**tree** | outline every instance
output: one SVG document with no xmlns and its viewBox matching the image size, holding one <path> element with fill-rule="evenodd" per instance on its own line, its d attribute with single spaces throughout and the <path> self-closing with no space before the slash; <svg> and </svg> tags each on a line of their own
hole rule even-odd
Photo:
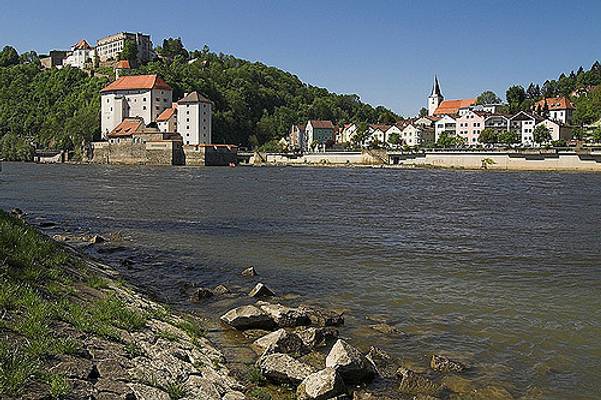
<svg viewBox="0 0 601 400">
<path fill-rule="evenodd" d="M 484 91 L 478 97 L 475 104 L 482 105 L 497 104 L 501 103 L 501 100 L 494 92 L 490 91 Z"/>
<path fill-rule="evenodd" d="M 479 136 L 479 142 L 485 144 L 494 144 L 499 142 L 499 136 L 496 130 L 495 130 L 491 128 L 486 128 L 481 131 L 481 132 Z"/>
<path fill-rule="evenodd" d="M 504 143 L 502 144 L 508 145 L 515 144 L 520 142 L 520 140 L 519 136 L 517 132 L 513 130 L 508 130 L 510 131 L 504 131 L 500 133 L 499 132 L 498 139 L 499 143 Z"/>
<path fill-rule="evenodd" d="M 524 88 L 518 85 L 508 87 L 506 94 L 506 99 L 509 105 L 511 112 L 515 112 L 520 110 L 522 104 L 526 98 L 526 94 Z"/>
<path fill-rule="evenodd" d="M 138 52 L 136 43 L 132 40 L 126 40 L 123 46 L 123 50 L 119 54 L 119 60 L 127 60 L 133 66 L 137 64 L 137 56 Z"/>
<path fill-rule="evenodd" d="M 537 125 L 534 129 L 533 134 L 533 138 L 535 143 L 541 144 L 549 142 L 551 139 L 551 135 L 550 131 L 546 126 L 542 125 Z"/>
<path fill-rule="evenodd" d="M 358 124 L 357 129 L 351 140 L 356 147 L 362 147 L 366 139 L 368 138 L 369 134 L 367 123 L 363 122 L 362 122 Z"/>
<path fill-rule="evenodd" d="M 400 144 L 401 140 L 399 133 L 395 132 L 394 132 L 392 133 L 391 133 L 388 139 L 388 141 L 391 145 L 396 146 L 397 146 Z"/>
<path fill-rule="evenodd" d="M 189 53 L 184 47 L 182 41 L 180 37 L 176 38 L 168 38 L 163 40 L 162 47 L 157 47 L 156 51 L 160 56 L 165 58 L 169 60 L 172 60 L 179 56 L 188 61 L 189 57 Z"/>
<path fill-rule="evenodd" d="M 422 107 L 419 112 L 420 117 L 428 116 L 429 112 L 427 108 L 423 107 Z"/>
<path fill-rule="evenodd" d="M 541 97 L 541 93 L 539 85 L 536 85 L 532 83 L 528 86 L 527 93 L 528 100 L 529 99 L 533 100 L 537 100 Z"/>
<path fill-rule="evenodd" d="M 463 138 L 457 136 L 452 132 L 446 132 L 446 131 L 441 133 L 436 143 L 437 147 L 444 148 L 451 148 L 458 147 L 464 144 Z"/>
<path fill-rule="evenodd" d="M 0 53 L 0 67 L 7 67 L 19 64 L 19 56 L 15 48 L 11 46 L 5 46 Z"/>
</svg>

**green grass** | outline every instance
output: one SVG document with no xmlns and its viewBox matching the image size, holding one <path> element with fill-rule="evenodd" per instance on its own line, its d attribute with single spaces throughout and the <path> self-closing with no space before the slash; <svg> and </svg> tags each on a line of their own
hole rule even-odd
<svg viewBox="0 0 601 400">
<path fill-rule="evenodd" d="M 107 279 L 94 275 L 88 277 L 87 282 L 88 286 L 89 286 L 95 289 L 106 289 L 109 287 L 110 281 Z"/>
<path fill-rule="evenodd" d="M 131 359 L 142 356 L 146 356 L 146 354 L 142 347 L 141 347 L 135 343 L 131 342 L 125 345 L 124 349 L 127 355 L 127 357 Z"/>
<path fill-rule="evenodd" d="M 179 339 L 177 335 L 171 332 L 167 331 L 160 331 L 156 333 L 156 337 L 159 338 L 161 338 L 171 342 L 175 342 Z"/>
<path fill-rule="evenodd" d="M 249 367 L 247 371 L 246 372 L 245 377 L 248 382 L 254 384 L 254 385 L 263 386 L 267 383 L 265 379 L 258 368 L 253 367 Z"/>
<path fill-rule="evenodd" d="M 272 398 L 271 394 L 264 389 L 262 388 L 254 388 L 248 393 L 251 398 L 259 400 L 272 400 Z"/>
<path fill-rule="evenodd" d="M 68 381 L 63 375 L 57 374 L 45 374 L 42 378 L 50 387 L 50 396 L 54 399 L 61 399 L 67 396 L 71 393 L 71 386 Z"/>
<path fill-rule="evenodd" d="M 5 394 L 14 396 L 18 396 L 22 391 L 24 386 L 36 376 L 40 370 L 41 366 L 40 360 L 23 352 L 19 347 L 12 344 L 0 340 L 0 394 Z"/>
<path fill-rule="evenodd" d="M 171 400 L 176 400 L 184 398 L 188 395 L 188 391 L 183 383 L 179 382 L 170 382 L 163 387 L 163 389 L 169 396 Z"/>
<path fill-rule="evenodd" d="M 187 317 L 182 320 L 177 322 L 175 326 L 179 328 L 185 332 L 194 340 L 205 336 L 207 330 L 201 326 L 198 320 L 191 317 Z"/>
</svg>

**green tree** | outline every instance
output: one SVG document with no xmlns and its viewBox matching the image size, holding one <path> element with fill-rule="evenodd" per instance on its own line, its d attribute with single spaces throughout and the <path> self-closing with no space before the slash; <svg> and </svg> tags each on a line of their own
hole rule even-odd
<svg viewBox="0 0 601 400">
<path fill-rule="evenodd" d="M 464 144 L 463 139 L 458 136 L 457 137 L 453 131 L 448 132 L 446 131 L 441 133 L 436 144 L 437 147 L 444 148 L 453 148 L 462 146 Z"/>
<path fill-rule="evenodd" d="M 522 106 L 522 104 L 526 99 L 526 95 L 525 91 L 523 87 L 518 85 L 508 87 L 506 94 L 506 99 L 509 106 L 511 112 L 516 112 L 520 110 Z"/>
<path fill-rule="evenodd" d="M 423 107 L 422 107 L 419 112 L 420 117 L 427 116 L 429 112 L 427 108 Z"/>
<path fill-rule="evenodd" d="M 478 97 L 476 101 L 476 104 L 483 105 L 496 104 L 500 104 L 501 100 L 494 92 L 490 91 L 483 91 Z"/>
<path fill-rule="evenodd" d="M 392 133 L 391 133 L 388 139 L 388 141 L 391 145 L 396 146 L 397 146 L 401 143 L 401 139 L 399 133 L 395 132 L 394 132 Z"/>
<path fill-rule="evenodd" d="M 550 131 L 546 126 L 542 125 L 537 125 L 534 129 L 533 134 L 533 138 L 535 143 L 541 144 L 549 142 L 551 139 L 551 135 Z"/>
<path fill-rule="evenodd" d="M 119 60 L 125 60 L 129 61 L 130 65 L 134 67 L 137 63 L 138 57 L 138 51 L 136 43 L 134 40 L 126 40 L 123 46 L 123 50 L 119 54 Z"/>
<path fill-rule="evenodd" d="M 369 134 L 367 123 L 363 122 L 362 122 L 357 125 L 357 129 L 351 140 L 355 147 L 359 147 L 363 146 L 364 142 L 368 138 Z"/>
<path fill-rule="evenodd" d="M 515 144 L 520 142 L 520 140 L 519 136 L 517 132 L 513 130 L 508 130 L 510 131 L 504 131 L 499 133 L 498 138 L 499 143 L 501 143 L 507 145 Z"/>
<path fill-rule="evenodd" d="M 18 53 L 14 47 L 10 46 L 5 46 L 1 52 L 0 50 L 0 67 L 7 67 L 19 64 L 19 57 Z"/>
<path fill-rule="evenodd" d="M 170 38 L 164 39 L 161 47 L 157 47 L 156 50 L 159 55 L 169 60 L 172 60 L 179 56 L 186 60 L 190 59 L 189 58 L 189 52 L 185 48 L 180 37 L 176 38 Z"/>
<path fill-rule="evenodd" d="M 11 161 L 33 161 L 34 150 L 33 147 L 23 138 L 18 136 L 14 133 L 10 133 L 3 136 L 0 140 L 0 158 Z"/>
<path fill-rule="evenodd" d="M 481 131 L 481 132 L 479 136 L 479 142 L 485 144 L 494 144 L 499 142 L 499 136 L 496 130 L 495 130 L 491 128 L 486 128 Z"/>
</svg>

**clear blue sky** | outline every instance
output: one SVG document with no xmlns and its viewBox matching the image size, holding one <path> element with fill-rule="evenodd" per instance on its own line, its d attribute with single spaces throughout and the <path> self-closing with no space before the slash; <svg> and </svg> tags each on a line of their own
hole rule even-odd
<svg viewBox="0 0 601 400">
<path fill-rule="evenodd" d="M 207 44 L 213 51 L 222 52 L 280 67 L 297 75 L 305 82 L 342 93 L 356 93 L 373 106 L 381 104 L 405 115 L 415 114 L 425 103 L 435 72 L 439 75 L 445 98 L 473 97 L 488 89 L 503 97 L 507 86 L 514 83 L 542 82 L 583 65 L 586 69 L 597 59 L 601 59 L 601 0 L 561 1 L 557 0 L 535 1 L 443 1 L 343 0 L 201 1 L 168 0 L 36 1 L 30 0 L 0 1 L 0 45 L 12 44 L 21 52 L 33 49 L 39 52 L 67 48 L 82 37 L 93 43 L 104 35 L 121 31 L 139 31 L 151 34 L 155 44 L 160 44 L 163 38 L 180 36 L 188 49 L 195 49 Z"/>
</svg>

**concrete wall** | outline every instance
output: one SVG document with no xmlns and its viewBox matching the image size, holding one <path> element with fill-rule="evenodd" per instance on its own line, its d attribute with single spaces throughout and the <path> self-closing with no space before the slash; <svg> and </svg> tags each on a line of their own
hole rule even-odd
<svg viewBox="0 0 601 400">
<path fill-rule="evenodd" d="M 181 143 L 177 141 L 168 141 L 137 143 L 128 141 L 119 143 L 97 142 L 92 144 L 92 156 L 90 160 L 92 163 L 107 164 L 136 165 L 183 165 L 184 159 Z"/>
<path fill-rule="evenodd" d="M 194 166 L 226 166 L 237 163 L 237 148 L 234 146 L 203 146 L 183 145 L 183 152 L 185 165 Z"/>
<path fill-rule="evenodd" d="M 267 153 L 255 154 L 249 161 L 250 164 L 260 164 L 265 163 L 269 164 L 314 165 L 380 165 L 388 162 L 388 158 L 384 150 L 365 150 L 362 152 L 336 152 L 314 153 L 307 153 L 301 156 L 291 154 Z"/>
<path fill-rule="evenodd" d="M 601 152 L 585 154 L 567 153 L 547 153 L 543 151 L 521 152 L 436 152 L 397 155 L 390 154 L 391 163 L 409 166 L 427 166 L 449 168 L 474 169 L 513 170 L 540 170 L 549 171 L 560 170 L 583 171 L 601 171 Z"/>
</svg>

